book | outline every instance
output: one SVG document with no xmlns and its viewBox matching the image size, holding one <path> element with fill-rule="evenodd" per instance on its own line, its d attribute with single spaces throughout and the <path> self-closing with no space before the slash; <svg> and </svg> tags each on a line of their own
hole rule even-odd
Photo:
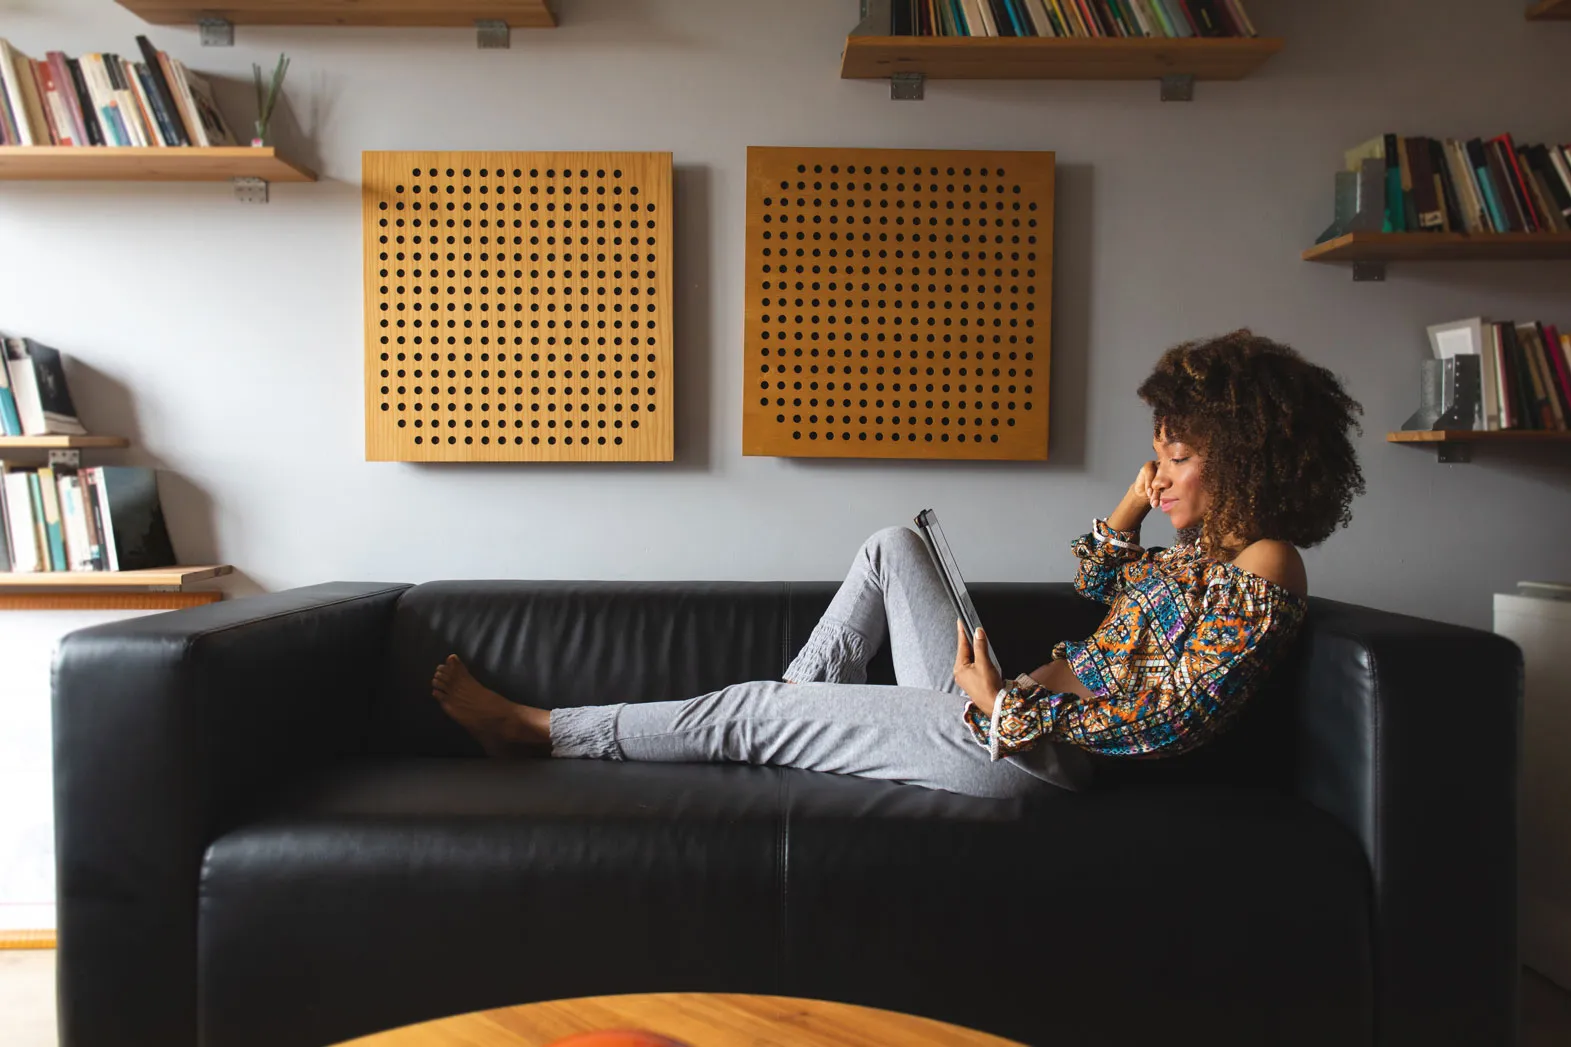
<svg viewBox="0 0 1571 1047">
<path fill-rule="evenodd" d="M 1518 190 L 1504 163 L 1498 141 L 1488 141 L 1483 144 L 1483 151 L 1489 174 L 1490 181 L 1505 218 L 1506 226 L 1502 231 L 1526 232 L 1530 230 L 1518 199 Z"/>
<path fill-rule="evenodd" d="M 0 480 L 3 484 L 5 493 L 4 503 L 11 569 L 16 572 L 27 573 L 44 570 L 37 533 L 29 472 L 13 469 L 4 463 L 0 463 Z"/>
<path fill-rule="evenodd" d="M 1571 583 L 1563 582 L 1537 581 L 1521 581 L 1517 583 L 1518 595 L 1542 599 L 1563 600 L 1571 600 Z"/>
<path fill-rule="evenodd" d="M 1553 210 L 1559 215 L 1562 231 L 1571 219 L 1571 171 L 1563 171 L 1556 166 L 1555 158 L 1550 149 L 1540 143 L 1523 148 L 1535 173 L 1540 178 L 1544 192 L 1553 200 Z"/>
<path fill-rule="evenodd" d="M 177 563 L 159 500 L 155 470 L 145 467 L 115 466 L 97 466 L 91 468 L 97 495 L 107 557 L 112 570 L 140 570 L 171 566 Z"/>
<path fill-rule="evenodd" d="M 1529 407 L 1529 391 L 1524 387 L 1525 375 L 1519 363 L 1512 323 L 1498 322 L 1493 325 L 1501 359 L 1501 375 L 1507 393 L 1502 405 L 1509 417 L 1506 429 L 1531 429 L 1536 427 L 1532 421 L 1534 413 Z"/>
<path fill-rule="evenodd" d="M 30 121 L 15 60 L 20 55 L 7 40 L 0 38 L 0 83 L 4 89 L 7 114 L 5 123 L 9 144 L 25 145 L 49 144 L 38 140 Z"/>
<path fill-rule="evenodd" d="M 50 120 L 55 145 L 69 146 L 83 144 L 74 119 L 61 88 L 57 72 L 53 63 L 47 60 L 41 63 L 35 63 L 35 69 L 40 79 L 46 110 Z"/>
<path fill-rule="evenodd" d="M 5 339 L 3 350 L 23 435 L 81 435 L 87 433 L 77 416 L 65 373 L 65 357 L 59 351 L 26 338 Z"/>
<path fill-rule="evenodd" d="M 1441 143 L 1447 168 L 1450 172 L 1459 200 L 1460 216 L 1463 229 L 1470 233 L 1489 232 L 1490 228 L 1474 176 L 1461 143 L 1455 139 L 1446 139 Z"/>
<path fill-rule="evenodd" d="M 1440 229 L 1446 222 L 1435 187 L 1430 162 L 1430 152 L 1427 139 L 1422 137 L 1407 137 L 1399 139 L 1403 149 L 1408 175 L 1405 184 L 1411 191 L 1417 230 Z"/>
<path fill-rule="evenodd" d="M 1399 138 L 1394 134 L 1386 134 L 1384 138 L 1383 155 L 1386 162 L 1387 178 L 1387 208 L 1391 221 L 1391 232 L 1404 232 L 1408 230 L 1407 216 L 1408 206 L 1405 187 L 1407 181 L 1403 176 L 1402 165 L 1399 154 Z"/>
<path fill-rule="evenodd" d="M 103 537 L 103 524 L 99 514 L 98 496 L 91 473 L 87 471 L 78 471 L 76 478 L 88 535 L 91 570 L 107 570 L 108 566 Z"/>
<path fill-rule="evenodd" d="M 83 503 L 79 476 L 71 472 L 57 471 L 56 480 L 61 508 L 67 565 L 67 571 L 90 571 L 94 569 L 91 545 Z"/>
<path fill-rule="evenodd" d="M 66 63 L 77 98 L 89 144 L 99 146 L 108 144 L 104 129 L 98 117 L 97 110 L 87 86 L 85 74 L 78 58 L 67 58 Z"/>
<path fill-rule="evenodd" d="M 1522 325 L 1511 323 L 1506 330 L 1507 340 L 1514 348 L 1513 353 L 1524 392 L 1526 429 L 1551 430 L 1555 428 L 1548 398 L 1548 391 L 1541 372 L 1541 363 L 1524 339 Z"/>
<path fill-rule="evenodd" d="M 1559 353 L 1551 353 L 1541 324 L 1534 322 L 1518 325 L 1518 336 L 1536 366 L 1545 391 L 1545 398 L 1549 412 L 1550 427 L 1559 430 L 1566 430 L 1571 416 L 1571 396 L 1562 390 L 1555 358 Z"/>
<path fill-rule="evenodd" d="M 1556 383 L 1563 414 L 1571 423 L 1571 361 L 1567 361 L 1562 350 L 1561 338 L 1555 324 L 1536 324 L 1540 341 L 1547 360 L 1549 369 Z"/>
<path fill-rule="evenodd" d="M 65 56 L 62 52 L 53 51 L 46 54 L 46 64 L 52 72 L 55 85 L 58 91 L 60 100 L 66 111 L 71 130 L 73 145 L 91 145 L 82 116 L 80 104 Z"/>
<path fill-rule="evenodd" d="M 167 80 L 161 52 L 157 51 L 145 35 L 138 35 L 135 39 L 142 55 L 155 91 L 165 112 L 172 115 L 170 122 L 171 145 L 191 145 L 193 142 L 181 118 L 175 103 L 174 94 Z"/>
<path fill-rule="evenodd" d="M 3 475 L 0 475 L 0 572 L 10 572 L 14 569 L 10 551 L 10 532 L 7 520 L 5 488 L 3 481 Z M 3 474 L 4 463 L 0 461 L 0 474 Z"/>
<path fill-rule="evenodd" d="M 10 383 L 8 367 L 6 363 L 4 347 L 0 343 L 0 436 L 26 436 L 22 428 L 15 398 Z"/>
<path fill-rule="evenodd" d="M 1504 165 L 1523 212 L 1523 219 L 1528 231 L 1533 232 L 1542 231 L 1547 227 L 1536 206 L 1518 160 L 1517 151 L 1510 134 L 1506 133 L 1492 139 L 1491 143 L 1497 145 Z"/>
</svg>

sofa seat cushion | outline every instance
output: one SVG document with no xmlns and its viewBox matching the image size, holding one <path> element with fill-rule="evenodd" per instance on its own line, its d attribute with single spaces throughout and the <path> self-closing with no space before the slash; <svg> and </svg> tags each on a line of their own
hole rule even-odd
<svg viewBox="0 0 1571 1047">
<path fill-rule="evenodd" d="M 1370 1029 L 1367 865 L 1355 841 L 1326 815 L 1292 797 L 1235 788 L 1124 789 L 1075 794 L 1046 790 L 1033 802 L 993 801 L 845 777 L 742 766 L 401 758 L 350 765 L 304 783 L 209 847 L 201 870 L 199 1008 L 203 1042 L 280 1047 L 325 1043 L 447 1014 L 557 997 L 655 991 L 733 991 L 844 998 L 844 985 L 866 986 L 855 1002 L 931 1015 L 1039 1043 L 1047 1022 L 1073 1042 L 1101 1042 L 1111 1013 L 1132 1033 L 1205 1029 L 1208 1043 L 1367 1044 Z"/>
</svg>

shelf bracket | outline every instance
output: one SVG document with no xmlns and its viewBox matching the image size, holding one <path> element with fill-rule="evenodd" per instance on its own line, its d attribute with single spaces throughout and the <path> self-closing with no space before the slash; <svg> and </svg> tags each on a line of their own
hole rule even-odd
<svg viewBox="0 0 1571 1047">
<path fill-rule="evenodd" d="M 510 49 L 510 26 L 505 20 L 495 19 L 476 19 L 475 24 L 477 31 L 477 48 L 482 49 Z"/>
<path fill-rule="evenodd" d="M 1443 441 L 1437 444 L 1437 462 L 1451 464 L 1469 463 L 1472 459 L 1470 446 L 1466 443 Z"/>
<path fill-rule="evenodd" d="M 890 78 L 891 90 L 891 98 L 895 100 L 920 100 L 924 99 L 925 81 L 925 74 L 913 72 L 898 72 L 891 74 Z"/>
<path fill-rule="evenodd" d="M 269 203 L 269 182 L 265 179 L 253 177 L 234 177 L 233 181 L 235 200 L 243 203 L 264 204 Z"/>
<path fill-rule="evenodd" d="M 73 468 L 81 468 L 81 451 L 77 449 L 53 449 L 48 452 L 48 465 L 52 468 L 56 467 Z"/>
<path fill-rule="evenodd" d="M 1386 278 L 1386 266 L 1384 262 L 1374 261 L 1353 261 L 1352 266 L 1352 277 L 1354 282 L 1384 282 Z"/>
<path fill-rule="evenodd" d="M 214 16 L 205 16 L 198 19 L 201 47 L 234 47 L 234 27 L 232 22 L 225 18 Z"/>
<path fill-rule="evenodd" d="M 1195 78 L 1193 74 L 1169 74 L 1161 77 L 1160 82 L 1160 95 L 1162 102 L 1175 101 L 1188 102 L 1193 100 Z"/>
</svg>

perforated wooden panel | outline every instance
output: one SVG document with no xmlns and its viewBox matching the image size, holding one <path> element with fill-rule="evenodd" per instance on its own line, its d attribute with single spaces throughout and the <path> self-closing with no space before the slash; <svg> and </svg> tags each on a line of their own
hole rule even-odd
<svg viewBox="0 0 1571 1047">
<path fill-rule="evenodd" d="M 670 153 L 367 152 L 362 156 L 366 254 L 366 452 L 368 460 L 431 461 L 651 461 L 672 459 L 672 162 Z"/>
<path fill-rule="evenodd" d="M 744 454 L 789 456 L 1002 459 L 1046 459 L 1048 448 L 1048 383 L 1050 356 L 1054 153 L 1048 152 L 891 150 L 751 147 L 748 152 L 747 271 L 744 386 Z"/>
</svg>

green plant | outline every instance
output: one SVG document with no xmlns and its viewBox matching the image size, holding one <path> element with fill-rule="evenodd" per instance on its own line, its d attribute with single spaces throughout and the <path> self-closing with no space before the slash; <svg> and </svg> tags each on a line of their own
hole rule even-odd
<svg viewBox="0 0 1571 1047">
<path fill-rule="evenodd" d="M 255 124 L 255 136 L 252 144 L 266 144 L 268 137 L 268 130 L 274 108 L 281 92 L 281 87 L 290 61 L 287 56 L 281 53 L 277 65 L 273 71 L 270 83 L 264 87 L 262 68 L 253 62 L 253 70 L 258 114 Z"/>
</svg>

